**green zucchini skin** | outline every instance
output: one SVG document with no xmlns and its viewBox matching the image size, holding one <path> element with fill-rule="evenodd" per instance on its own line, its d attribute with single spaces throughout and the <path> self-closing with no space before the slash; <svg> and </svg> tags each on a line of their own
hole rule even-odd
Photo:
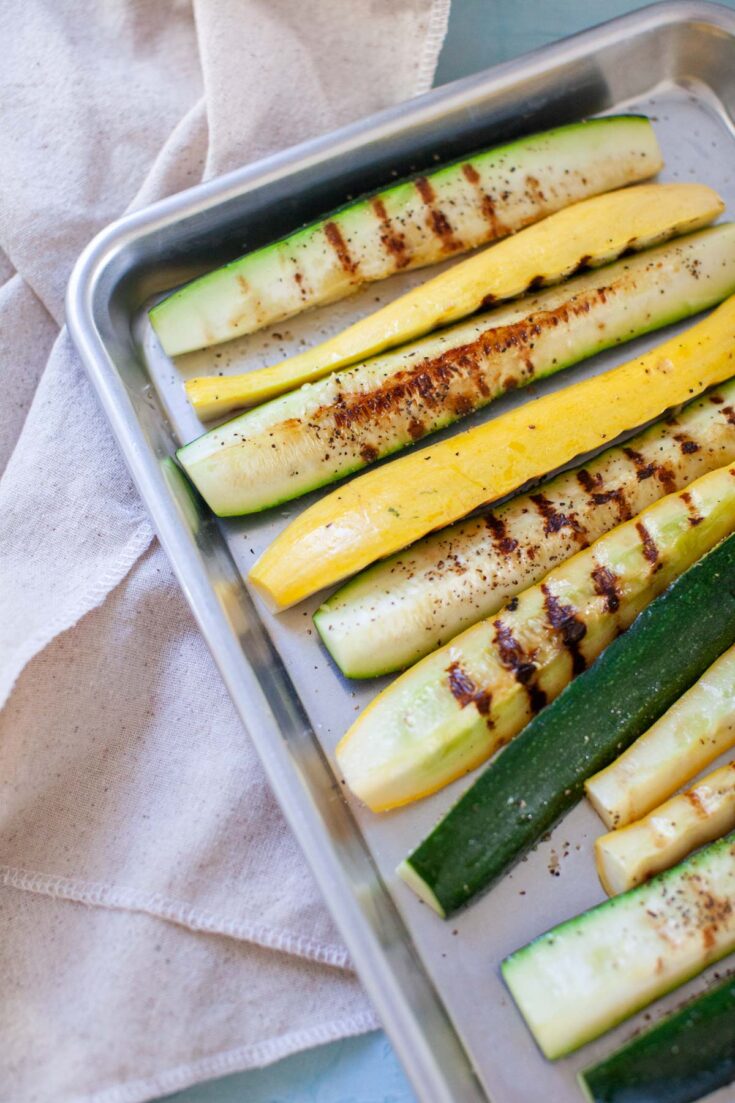
<svg viewBox="0 0 735 1103">
<path fill-rule="evenodd" d="M 424 338 L 276 398 L 223 423 L 177 451 L 179 462 L 215 513 L 225 516 L 262 511 L 317 489 L 394 453 L 457 421 L 509 391 L 558 372 L 594 354 L 713 306 L 735 291 L 735 224 L 726 222 L 574 277 L 566 283 Z"/>
<path fill-rule="evenodd" d="M 641 116 L 613 116 L 560 127 L 481 152 L 421 177 L 400 182 L 377 194 L 363 198 L 289 235 L 202 276 L 169 295 L 150 311 L 150 320 L 166 353 L 173 356 L 248 334 L 313 307 L 341 299 L 363 285 L 402 271 L 431 264 L 500 238 L 576 201 L 653 176 L 663 164 L 650 120 Z"/>
<path fill-rule="evenodd" d="M 690 1103 L 735 1080 L 735 978 L 730 978 L 687 1004 L 635 1038 L 607 1059 L 579 1074 L 580 1085 L 590 1103 Z"/>
<path fill-rule="evenodd" d="M 735 533 L 702 558 L 641 612 L 629 630 L 608 646 L 596 663 L 576 678 L 551 704 L 541 711 L 485 771 L 399 868 L 399 874 L 446 918 L 487 889 L 527 852 L 582 796 L 584 780 L 614 759 L 658 718 L 735 640 Z M 686 647 L 672 646 L 672 641 L 686 640 Z"/>
</svg>

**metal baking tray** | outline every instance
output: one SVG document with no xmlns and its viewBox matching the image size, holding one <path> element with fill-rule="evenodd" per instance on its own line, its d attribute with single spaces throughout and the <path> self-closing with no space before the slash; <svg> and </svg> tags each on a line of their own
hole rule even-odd
<svg viewBox="0 0 735 1103">
<path fill-rule="evenodd" d="M 436 918 L 394 875 L 394 867 L 468 784 L 468 778 L 415 806 L 378 818 L 347 798 L 330 766 L 335 742 L 383 682 L 349 683 L 342 679 L 310 629 L 315 600 L 273 618 L 241 580 L 256 555 L 315 495 L 256 517 L 224 522 L 213 519 L 170 459 L 177 445 L 202 431 L 182 394 L 181 375 L 269 363 L 334 331 L 425 276 L 407 273 L 346 300 L 240 341 L 171 362 L 160 353 L 147 323 L 146 308 L 162 292 L 304 223 L 361 192 L 507 138 L 599 113 L 636 110 L 652 117 L 667 161 L 663 179 L 697 179 L 716 187 L 735 212 L 735 12 L 713 4 L 676 0 L 649 7 L 170 198 L 110 226 L 88 247 L 75 268 L 67 298 L 69 326 L 155 527 L 292 829 L 301 844 L 378 1014 L 388 1030 L 418 1097 L 426 1103 L 531 1103 L 571 1103 L 582 1098 L 574 1079 L 578 1069 L 611 1050 L 647 1019 L 681 999 L 681 991 L 569 1058 L 550 1064 L 541 1057 L 500 980 L 498 962 L 525 941 L 603 898 L 591 859 L 591 841 L 601 828 L 591 811 L 581 805 L 485 898 L 449 923 Z M 662 338 L 653 335 L 499 402 L 469 421 L 478 421 L 624 359 Z"/>
</svg>

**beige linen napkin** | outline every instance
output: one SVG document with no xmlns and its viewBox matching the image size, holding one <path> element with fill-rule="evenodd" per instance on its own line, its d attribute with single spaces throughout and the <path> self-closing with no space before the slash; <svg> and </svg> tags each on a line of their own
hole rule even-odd
<svg viewBox="0 0 735 1103">
<path fill-rule="evenodd" d="M 447 0 L 223 0 L 138 2 L 115 0 L 91 7 L 76 0 L 25 0 L 0 7 L 2 125 L 0 133 L 0 471 L 0 600 L 0 772 L 0 1101 L 134 1103 L 213 1075 L 261 1064 L 305 1046 L 377 1025 L 302 857 L 265 784 L 261 770 L 153 535 L 62 324 L 63 291 L 75 257 L 96 230 L 128 209 L 427 89 L 446 25 Z"/>
</svg>

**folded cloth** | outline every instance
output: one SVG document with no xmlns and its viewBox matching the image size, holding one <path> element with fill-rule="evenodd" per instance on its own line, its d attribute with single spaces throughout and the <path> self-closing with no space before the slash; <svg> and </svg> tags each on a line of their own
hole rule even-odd
<svg viewBox="0 0 735 1103">
<path fill-rule="evenodd" d="M 125 211 L 427 89 L 446 25 L 448 0 L 355 0 L 346 11 L 338 0 L 183 0 L 117 0 L 91 7 L 72 0 L 29 0 L 0 9 L 0 38 L 5 46 L 0 86 L 5 111 L 0 136 L 0 365 L 5 395 L 0 418 L 0 704 L 7 702 L 0 718 L 0 1049 L 0 1100 L 136 1103 L 209 1076 L 261 1064 L 308 1045 L 377 1025 L 301 854 L 264 782 L 264 776 L 157 544 L 62 323 L 64 288 L 77 253 L 100 227 Z"/>
</svg>

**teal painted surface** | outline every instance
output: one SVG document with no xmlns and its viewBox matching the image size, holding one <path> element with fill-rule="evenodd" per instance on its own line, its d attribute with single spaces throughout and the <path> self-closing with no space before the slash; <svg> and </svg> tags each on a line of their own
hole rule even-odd
<svg viewBox="0 0 735 1103">
<path fill-rule="evenodd" d="M 295 1055 L 267 1068 L 234 1075 L 167 1097 L 166 1103 L 414 1103 L 414 1097 L 388 1040 L 382 1032 L 374 1032 L 358 1038 L 347 1039 Z"/>
<path fill-rule="evenodd" d="M 387 1037 L 380 1031 L 359 1038 L 348 1039 L 292 1056 L 268 1068 L 234 1075 L 167 1097 L 167 1103 L 416 1103 Z M 449 28 L 437 69 L 436 84 L 442 84 L 480 70 L 645 5 L 627 0 L 452 0 Z M 735 0 L 727 0 L 726 6 L 735 8 Z"/>
</svg>

